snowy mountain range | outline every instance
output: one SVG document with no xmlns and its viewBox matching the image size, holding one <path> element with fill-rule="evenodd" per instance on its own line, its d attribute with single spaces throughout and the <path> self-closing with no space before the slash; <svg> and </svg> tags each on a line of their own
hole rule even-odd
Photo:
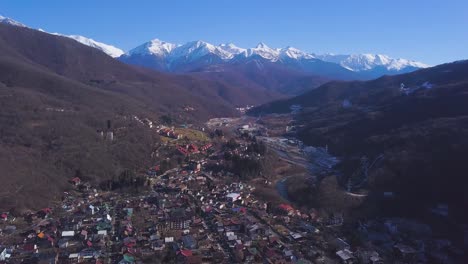
<svg viewBox="0 0 468 264">
<path fill-rule="evenodd" d="M 309 53 L 289 46 L 284 48 L 272 48 L 262 42 L 252 48 L 241 48 L 232 43 L 215 45 L 201 40 L 188 42 L 184 44 L 176 44 L 156 39 L 144 43 L 126 52 L 116 47 L 79 35 L 66 35 L 58 33 L 49 33 L 70 38 L 83 44 L 100 50 L 112 57 L 128 63 L 147 67 L 162 71 L 177 72 L 189 72 L 202 70 L 212 66 L 225 66 L 242 63 L 255 62 L 259 67 L 263 67 L 263 63 L 272 63 L 291 70 L 320 75 L 330 78 L 345 79 L 371 79 L 387 74 L 396 74 L 408 72 L 423 68 L 430 66 L 420 62 L 400 58 L 396 59 L 383 54 L 353 54 L 349 55 L 321 54 Z M 25 25 L 7 17 L 0 16 L 0 22 L 16 26 L 25 27 Z"/>
<path fill-rule="evenodd" d="M 386 55 L 376 54 L 364 54 L 342 55 L 326 54 L 315 56 L 319 59 L 325 61 L 337 63 L 346 68 L 353 71 L 363 71 L 370 70 L 378 66 L 382 66 L 389 70 L 394 70 L 398 71 L 404 69 L 405 67 L 426 68 L 430 66 L 423 63 L 400 58 L 396 59 L 390 57 Z"/>
<path fill-rule="evenodd" d="M 205 66 L 216 64 L 228 64 L 237 63 L 254 59 L 279 64 L 287 67 L 291 69 L 300 70 L 307 72 L 314 71 L 321 65 L 328 67 L 340 66 L 340 71 L 350 71 L 349 75 L 351 76 L 352 72 L 371 77 L 375 77 L 372 71 L 376 71 L 375 75 L 394 74 L 412 71 L 421 68 L 425 68 L 430 66 L 423 63 L 405 59 L 398 59 L 392 58 L 386 55 L 376 54 L 363 54 L 341 55 L 328 54 L 322 55 L 312 53 L 308 53 L 292 47 L 278 48 L 272 48 L 264 43 L 259 43 L 256 47 L 250 48 L 241 48 L 231 43 L 227 44 L 214 45 L 210 43 L 202 41 L 194 41 L 186 43 L 182 45 L 166 42 L 158 39 L 154 39 L 139 46 L 129 51 L 118 59 L 128 63 L 144 66 L 164 71 L 173 71 L 177 72 L 191 70 Z M 195 64 L 197 67 L 186 67 L 190 64 Z"/>
</svg>

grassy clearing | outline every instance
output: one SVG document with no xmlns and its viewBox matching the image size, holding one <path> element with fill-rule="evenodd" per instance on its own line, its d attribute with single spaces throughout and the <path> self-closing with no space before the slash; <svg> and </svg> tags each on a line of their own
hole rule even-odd
<svg viewBox="0 0 468 264">
<path fill-rule="evenodd" d="M 177 133 L 182 134 L 184 138 L 187 137 L 190 141 L 209 142 L 210 140 L 210 138 L 203 132 L 198 130 L 187 128 L 176 128 L 175 131 Z"/>
</svg>

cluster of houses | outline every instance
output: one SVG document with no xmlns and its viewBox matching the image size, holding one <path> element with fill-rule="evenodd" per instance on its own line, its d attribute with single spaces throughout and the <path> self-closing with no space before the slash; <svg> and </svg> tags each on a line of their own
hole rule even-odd
<svg viewBox="0 0 468 264">
<path fill-rule="evenodd" d="M 157 130 L 157 132 L 162 136 L 174 139 L 181 139 L 182 137 L 182 135 L 174 131 L 174 129 L 167 127 L 163 127 Z"/>
<path fill-rule="evenodd" d="M 241 107 L 237 107 L 236 110 L 243 114 L 247 113 L 246 112 L 254 107 L 253 105 L 246 105 L 248 106 Z"/>
<path fill-rule="evenodd" d="M 186 156 L 190 154 L 196 154 L 200 153 L 200 151 L 198 147 L 194 144 L 188 144 L 184 146 L 177 145 L 176 147 L 178 151 L 182 154 Z"/>
<path fill-rule="evenodd" d="M 445 256 L 443 252 L 454 252 L 448 240 L 434 240 L 428 243 L 406 240 L 404 234 L 411 233 L 413 237 L 426 242 L 429 230 L 424 226 L 410 224 L 398 219 L 388 219 L 382 222 L 365 222 L 358 227 L 363 240 L 368 241 L 364 247 L 352 247 L 343 237 L 336 224 L 331 226 L 328 218 L 322 217 L 317 210 L 300 210 L 288 202 L 275 203 L 262 200 L 256 195 L 257 188 L 226 173 L 215 173 L 201 166 L 205 161 L 202 155 L 195 155 L 188 166 L 174 168 L 160 174 L 160 166 L 153 166 L 146 170 L 147 188 L 136 193 L 101 191 L 78 177 L 69 180 L 72 191 L 64 192 L 59 205 L 15 218 L 7 212 L 0 214 L 0 263 L 117 263 L 121 264 L 142 263 L 372 263 L 386 263 L 390 256 L 391 261 L 405 261 L 409 263 L 422 260 L 420 251 L 431 252 L 442 261 Z M 193 144 L 178 147 L 179 151 L 185 153 L 203 153 L 215 147 L 210 143 L 199 147 Z M 241 142 L 232 152 L 242 156 L 247 149 L 247 144 Z M 222 160 L 224 155 L 212 154 L 211 158 Z"/>
<path fill-rule="evenodd" d="M 310 215 L 303 216 L 291 207 L 285 209 L 281 207 L 269 208 L 269 205 L 255 198 L 252 193 L 255 188 L 247 184 L 239 182 L 226 184 L 223 179 L 212 175 L 208 172 L 191 173 L 187 174 L 180 171 L 176 171 L 161 178 L 154 179 L 155 189 L 159 196 L 158 216 L 161 221 L 159 229 L 164 230 L 170 229 L 173 236 L 168 241 L 179 241 L 176 246 L 172 244 L 170 249 L 177 248 L 181 258 L 186 258 L 186 262 L 194 263 L 198 260 L 202 262 L 230 262 L 239 263 L 248 262 L 253 263 L 266 261 L 270 263 L 289 262 L 300 260 L 307 262 L 307 248 L 301 249 L 301 245 L 295 242 L 311 239 L 318 234 L 318 229 L 312 226 Z M 279 216 L 284 216 L 291 225 L 283 221 Z"/>
<path fill-rule="evenodd" d="M 102 192 L 91 187 L 79 188 L 77 187 L 90 185 L 76 177 L 69 180 L 76 188 L 63 194 L 60 206 L 43 209 L 25 216 L 22 224 L 5 214 L 5 226 L 2 226 L 2 236 L 15 236 L 14 242 L 5 243 L 2 237 L 3 258 L 10 263 L 27 263 L 34 260 L 47 263 L 138 263 L 142 260 L 152 259 L 156 262 L 170 259 L 170 262 L 183 263 L 261 262 L 266 261 L 270 263 L 303 261 L 305 264 L 310 258 L 308 242 L 312 243 L 319 232 L 313 225 L 313 217 L 301 213 L 289 205 L 272 206 L 257 199 L 252 193 L 256 188 L 242 182 L 226 183 L 224 178 L 212 176 L 206 171 L 186 171 L 176 169 L 163 175 L 148 174 L 152 184 L 151 190 L 138 194 L 124 194 L 115 192 Z"/>
<path fill-rule="evenodd" d="M 118 241 L 125 238 L 112 220 L 120 208 L 113 196 L 105 196 L 95 190 L 85 189 L 81 192 L 77 191 L 67 192 L 63 194 L 61 205 L 56 208 L 45 208 L 34 213 L 28 213 L 22 218 L 8 219 L 4 221 L 19 228 L 9 233 L 2 232 L 1 236 L 3 246 L 7 254 L 3 254 L 0 260 L 10 263 L 77 263 L 92 259 L 94 263 L 104 263 L 104 259 L 111 258 L 112 245 L 119 245 Z M 78 186 L 83 183 L 75 176 L 70 182 Z M 11 239 L 9 245 L 3 243 L 6 238 Z M 123 257 L 114 254 L 115 258 Z"/>
<path fill-rule="evenodd" d="M 176 147 L 179 152 L 183 155 L 187 156 L 191 154 L 197 154 L 203 152 L 205 152 L 212 148 L 213 144 L 209 143 L 199 147 L 194 144 L 188 144 L 184 146 L 177 145 Z"/>
</svg>

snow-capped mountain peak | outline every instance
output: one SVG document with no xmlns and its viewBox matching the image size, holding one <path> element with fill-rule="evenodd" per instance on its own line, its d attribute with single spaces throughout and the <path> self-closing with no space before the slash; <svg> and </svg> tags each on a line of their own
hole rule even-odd
<svg viewBox="0 0 468 264">
<path fill-rule="evenodd" d="M 318 55 L 300 50 L 289 46 L 284 48 L 272 48 L 263 42 L 258 43 L 254 48 L 242 48 L 237 46 L 232 43 L 216 45 L 211 44 L 201 40 L 189 42 L 182 45 L 170 43 L 157 39 L 153 39 L 127 52 L 125 58 L 142 55 L 158 57 L 158 60 L 165 64 L 167 69 L 173 69 L 169 66 L 174 62 L 187 64 L 209 55 L 205 61 L 208 63 L 219 63 L 218 57 L 221 61 L 228 62 L 236 57 L 241 60 L 257 56 L 272 62 L 285 63 L 292 60 L 302 61 L 302 63 L 312 59 L 314 63 L 318 60 L 337 64 L 346 69 L 355 72 L 369 72 L 374 70 L 378 73 L 385 71 L 392 74 L 403 72 L 411 71 L 416 69 L 429 67 L 429 65 L 415 61 L 401 58 L 395 59 L 383 54 L 358 54 L 344 55 L 328 54 Z M 115 58 L 122 56 L 125 53 L 119 48 L 78 35 L 65 35 L 57 33 L 50 33 L 52 34 L 70 38 L 75 40 L 83 44 L 100 50 Z M 27 27 L 27 26 L 8 17 L 0 16 L 0 23 L 21 27 Z"/>
<path fill-rule="evenodd" d="M 65 37 L 76 40 L 78 42 L 87 46 L 89 46 L 100 50 L 112 57 L 115 58 L 119 57 L 124 54 L 124 51 L 111 45 L 96 41 L 90 38 L 85 37 L 80 35 L 65 35 L 57 33 L 52 33 L 50 34 Z"/>
<path fill-rule="evenodd" d="M 21 23 L 10 18 L 6 17 L 0 15 L 0 23 L 7 24 L 15 26 L 23 27 L 27 27 L 27 26 Z"/>
<path fill-rule="evenodd" d="M 286 64 L 294 60 L 301 61 L 299 65 L 305 65 L 310 62 L 316 64 L 319 60 L 336 64 L 348 70 L 356 72 L 366 72 L 376 70 L 376 75 L 381 74 L 382 70 L 394 74 L 402 71 L 405 72 L 420 68 L 428 67 L 428 65 L 418 62 L 402 59 L 395 59 L 386 55 L 378 54 L 363 54 L 341 55 L 330 54 L 319 55 L 312 53 L 305 52 L 299 49 L 289 46 L 284 48 L 271 48 L 266 43 L 261 42 L 252 48 L 241 48 L 232 43 L 215 45 L 200 40 L 188 42 L 182 45 L 174 44 L 162 41 L 158 39 L 147 42 L 128 52 L 126 56 L 131 56 L 137 54 L 143 54 L 157 56 L 165 65 L 166 69 L 173 71 L 180 65 L 187 65 L 202 58 L 202 64 L 216 64 L 223 62 L 229 62 L 235 58 L 235 61 L 243 60 L 256 57 L 257 56 L 274 63 L 281 63 Z M 197 67 L 201 64 L 195 63 Z"/>
<path fill-rule="evenodd" d="M 419 68 L 425 68 L 430 66 L 423 63 L 418 62 L 404 59 L 395 59 L 390 57 L 386 55 L 378 54 L 353 54 L 351 55 L 325 55 L 318 58 L 322 59 L 322 60 L 331 62 L 338 63 L 343 67 L 355 72 L 372 70 L 377 67 L 383 67 L 390 71 L 399 71 L 403 69 L 408 67 Z"/>
<path fill-rule="evenodd" d="M 213 51 L 215 50 L 215 46 L 211 44 L 201 40 L 196 40 L 198 41 L 192 41 L 185 44 L 180 47 L 183 47 L 184 51 L 191 52 L 200 48 L 203 48 L 209 51 Z"/>
<path fill-rule="evenodd" d="M 431 66 L 430 65 L 415 61 L 399 58 L 397 59 L 393 59 L 389 66 L 386 68 L 393 70 L 400 70 L 405 67 L 423 68 L 427 68 Z"/>
<path fill-rule="evenodd" d="M 233 43 L 229 43 L 227 44 L 220 44 L 218 47 L 222 49 L 227 52 L 232 53 L 234 55 L 240 54 L 241 53 L 245 51 L 246 51 L 246 49 L 238 47 L 234 44 Z"/>
<path fill-rule="evenodd" d="M 187 61 L 192 61 L 202 57 L 209 54 L 213 54 L 224 60 L 231 59 L 234 55 L 233 53 L 220 46 L 216 46 L 204 41 L 199 40 L 197 41 L 192 41 L 178 47 L 173 50 L 168 56 L 169 60 L 176 60 L 182 58 Z"/>
<path fill-rule="evenodd" d="M 293 59 L 313 59 L 316 57 L 312 54 L 310 54 L 302 51 L 293 47 L 288 46 L 288 47 L 281 49 L 280 54 L 281 57 L 287 57 Z"/>
<path fill-rule="evenodd" d="M 260 44 L 259 42 L 255 48 L 258 49 L 270 49 L 270 47 L 263 42 L 260 42 Z"/>
<path fill-rule="evenodd" d="M 131 55 L 133 55 L 140 54 L 138 55 L 147 54 L 159 56 L 165 56 L 170 53 L 174 49 L 179 46 L 178 45 L 171 43 L 159 40 L 160 39 L 154 39 L 141 45 L 131 50 L 126 54 Z"/>
<path fill-rule="evenodd" d="M 261 41 L 255 48 L 251 48 L 246 50 L 242 53 L 244 57 L 250 57 L 254 55 L 256 55 L 273 62 L 278 60 L 279 59 L 280 49 L 275 49 L 271 48 Z"/>
<path fill-rule="evenodd" d="M 114 58 L 121 56 L 124 52 L 120 49 L 110 45 L 100 42 L 93 40 L 93 39 L 78 35 L 66 35 L 58 33 L 50 33 L 44 30 L 39 28 L 38 31 L 49 34 L 65 37 L 76 40 L 82 44 L 98 49 L 104 52 L 110 56 Z M 0 15 L 0 23 L 7 24 L 20 27 L 28 27 L 21 23 L 10 18 L 6 17 Z"/>
</svg>

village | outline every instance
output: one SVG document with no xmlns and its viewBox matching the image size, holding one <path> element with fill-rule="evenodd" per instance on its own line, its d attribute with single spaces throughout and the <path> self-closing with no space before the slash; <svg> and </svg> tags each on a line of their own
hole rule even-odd
<svg viewBox="0 0 468 264">
<path fill-rule="evenodd" d="M 233 126 L 221 120 L 210 128 L 218 141 L 194 141 L 189 144 L 178 143 L 185 136 L 172 128 L 161 126 L 154 129 L 157 133 L 168 140 L 166 145 L 185 158 L 182 163 L 171 168 L 163 168 L 162 164 L 155 164 L 140 175 L 145 180 L 129 182 L 122 190 L 104 190 L 78 177 L 71 177 L 69 181 L 71 190 L 63 193 L 61 201 L 41 210 L 22 215 L 6 212 L 1 214 L 0 233 L 0 263 L 162 263 L 386 263 L 375 245 L 385 239 L 391 253 L 398 256 L 395 260 L 412 264 L 421 253 L 421 249 L 410 246 L 403 233 L 415 230 L 424 238 L 429 231 L 416 223 L 409 227 L 405 221 L 395 219 L 382 222 L 370 221 L 360 225 L 359 232 L 368 236 L 368 246 L 356 248 L 341 230 L 342 221 L 332 221 L 315 210 L 301 210 L 279 196 L 277 201 L 265 200 L 258 195 L 257 188 L 274 188 L 275 184 L 267 178 L 255 179 L 243 178 L 227 168 L 226 163 L 234 157 L 258 162 L 266 154 L 256 145 L 255 136 L 263 136 L 262 130 L 251 124 L 236 125 L 233 130 L 239 133 L 228 140 L 217 127 Z M 440 240 L 434 246 L 441 250 L 449 249 L 450 241 Z M 152 122 L 137 120 L 153 128 Z M 204 128 L 198 132 L 208 133 Z"/>
</svg>

